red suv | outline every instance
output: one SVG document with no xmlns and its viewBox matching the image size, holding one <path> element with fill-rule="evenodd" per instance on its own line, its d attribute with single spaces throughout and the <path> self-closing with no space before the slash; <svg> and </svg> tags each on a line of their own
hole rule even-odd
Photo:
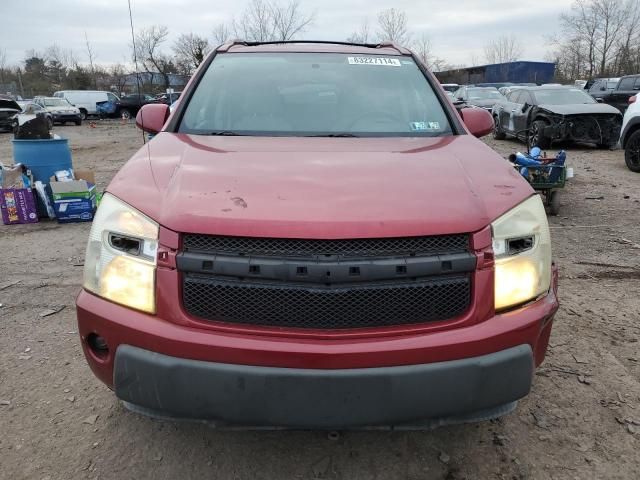
<svg viewBox="0 0 640 480">
<path fill-rule="evenodd" d="M 505 160 L 474 137 L 489 134 L 494 122 L 485 110 L 470 107 L 457 112 L 432 74 L 410 51 L 391 44 L 368 45 L 316 42 L 261 43 L 233 42 L 217 48 L 198 69 L 173 112 L 161 104 L 143 106 L 137 117 L 137 125 L 156 136 L 133 156 L 110 183 L 95 217 L 87 247 L 84 286 L 77 299 L 78 328 L 89 367 L 129 407 L 145 413 L 242 425 L 317 428 L 423 425 L 427 422 L 490 418 L 508 412 L 529 392 L 535 367 L 543 361 L 558 301 L 548 225 L 541 199 Z"/>
</svg>

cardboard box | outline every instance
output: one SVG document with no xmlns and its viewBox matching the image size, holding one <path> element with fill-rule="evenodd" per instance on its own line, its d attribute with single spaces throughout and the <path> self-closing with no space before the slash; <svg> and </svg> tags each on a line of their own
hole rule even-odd
<svg viewBox="0 0 640 480">
<path fill-rule="evenodd" d="M 92 221 L 96 207 L 96 200 L 95 179 L 92 171 L 74 171 L 76 180 L 59 182 L 52 176 L 50 186 L 52 194 L 53 206 L 57 219 L 59 223 L 70 223 Z"/>
<path fill-rule="evenodd" d="M 11 188 L 0 189 L 0 207 L 2 220 L 5 225 L 17 224 L 34 223 L 38 223 L 38 217 L 33 193 L 31 189 L 23 188 L 17 189 Z"/>
</svg>

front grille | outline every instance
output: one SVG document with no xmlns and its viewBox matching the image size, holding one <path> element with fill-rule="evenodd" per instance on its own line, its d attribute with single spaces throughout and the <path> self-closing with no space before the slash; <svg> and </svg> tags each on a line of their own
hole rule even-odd
<svg viewBox="0 0 640 480">
<path fill-rule="evenodd" d="M 214 254 L 249 255 L 286 258 L 315 258 L 323 256 L 339 256 L 345 258 L 427 255 L 461 253 L 469 251 L 469 237 L 465 234 L 435 236 L 328 240 L 318 239 L 293 239 L 219 236 L 187 234 L 183 238 L 183 251 Z"/>
<path fill-rule="evenodd" d="M 183 291 L 183 305 L 190 314 L 207 320 L 264 326 L 323 329 L 344 329 L 413 324 L 451 319 L 465 312 L 470 305 L 471 283 L 469 274 L 446 277 L 436 277 L 418 281 L 407 281 L 379 284 L 368 284 L 345 287 L 312 287 L 271 283 L 254 283 L 216 278 L 205 275 L 184 274 Z"/>
</svg>

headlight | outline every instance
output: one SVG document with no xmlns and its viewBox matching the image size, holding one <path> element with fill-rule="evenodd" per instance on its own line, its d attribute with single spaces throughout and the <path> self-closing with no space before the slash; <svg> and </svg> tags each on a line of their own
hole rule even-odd
<svg viewBox="0 0 640 480">
<path fill-rule="evenodd" d="M 493 245 L 495 256 L 495 309 L 499 310 L 525 303 L 548 291 L 551 283 L 551 248 L 549 228 L 543 204 L 539 195 L 534 195 L 492 223 Z"/>
<path fill-rule="evenodd" d="M 131 308 L 155 314 L 155 290 L 156 256 L 158 244 L 158 224 L 112 195 L 105 193 L 102 199 L 91 228 L 86 254 L 84 272 L 84 288 L 104 298 Z"/>
</svg>

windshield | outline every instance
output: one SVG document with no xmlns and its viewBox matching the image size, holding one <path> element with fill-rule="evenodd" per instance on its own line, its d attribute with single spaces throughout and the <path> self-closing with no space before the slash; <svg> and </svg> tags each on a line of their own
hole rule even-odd
<svg viewBox="0 0 640 480">
<path fill-rule="evenodd" d="M 57 106 L 62 107 L 66 107 L 70 106 L 70 104 L 66 99 L 56 98 L 48 98 L 44 99 L 44 105 L 48 107 L 53 107 Z"/>
<path fill-rule="evenodd" d="M 476 100 L 495 99 L 497 100 L 503 98 L 502 94 L 501 94 L 496 90 L 490 89 L 486 90 L 482 89 L 468 89 L 468 96 L 470 100 Z"/>
<path fill-rule="evenodd" d="M 388 136 L 437 136 L 451 134 L 452 130 L 444 110 L 432 88 L 413 60 L 405 57 L 320 53 L 239 53 L 218 55 L 207 70 L 187 106 L 179 128 L 180 132 L 201 134 L 290 135 Z"/>
<path fill-rule="evenodd" d="M 539 105 L 560 105 L 583 104 L 592 104 L 596 102 L 591 96 L 582 90 L 575 88 L 557 88 L 559 89 L 539 90 L 533 92 Z"/>
</svg>

